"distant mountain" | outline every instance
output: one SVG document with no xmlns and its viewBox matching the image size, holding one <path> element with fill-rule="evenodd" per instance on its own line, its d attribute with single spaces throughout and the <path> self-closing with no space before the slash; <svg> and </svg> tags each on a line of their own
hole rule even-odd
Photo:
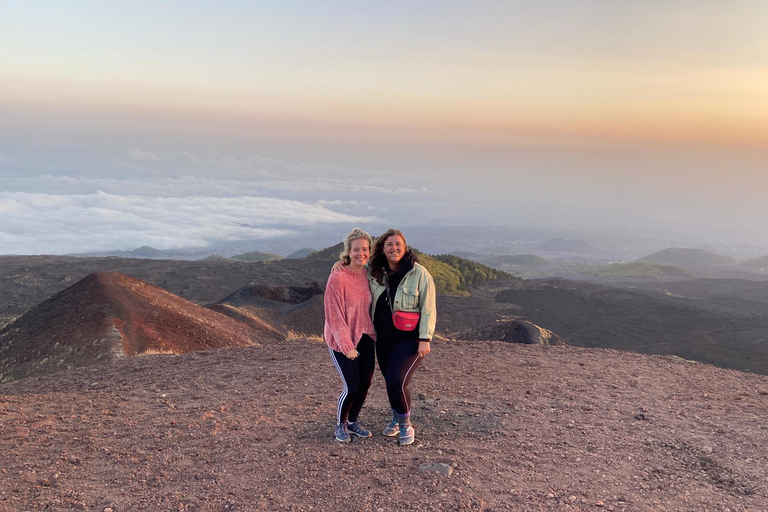
<svg viewBox="0 0 768 512">
<path fill-rule="evenodd" d="M 254 261 L 277 261 L 282 259 L 282 257 L 276 254 L 272 253 L 256 251 L 254 251 L 236 255 L 230 257 L 230 259 L 253 262 Z"/>
<path fill-rule="evenodd" d="M 149 246 L 143 246 L 128 252 L 130 254 L 134 257 L 149 257 L 151 258 L 156 257 L 160 257 L 165 251 L 159 250 Z"/>
<path fill-rule="evenodd" d="M 535 246 L 535 249 L 539 251 L 552 252 L 575 253 L 589 255 L 595 254 L 602 251 L 588 242 L 583 240 L 572 240 L 561 238 L 552 238 Z"/>
<path fill-rule="evenodd" d="M 768 256 L 761 257 L 746 261 L 739 264 L 741 266 L 761 270 L 768 269 Z"/>
<path fill-rule="evenodd" d="M 317 251 L 316 249 L 308 248 L 302 248 L 287 255 L 284 259 L 298 259 L 303 258 Z"/>
<path fill-rule="evenodd" d="M 231 319 L 185 300 L 149 283 L 121 274 L 97 271 L 33 308 L 0 331 L 0 382 L 94 363 L 148 352 L 181 353 L 225 347 L 254 345 L 258 333 Z"/>
<path fill-rule="evenodd" d="M 689 248 L 679 248 L 671 247 L 635 260 L 641 262 L 651 262 L 677 265 L 688 268 L 698 265 L 726 265 L 735 263 L 735 259 L 728 256 L 717 254 L 703 249 Z"/>
</svg>

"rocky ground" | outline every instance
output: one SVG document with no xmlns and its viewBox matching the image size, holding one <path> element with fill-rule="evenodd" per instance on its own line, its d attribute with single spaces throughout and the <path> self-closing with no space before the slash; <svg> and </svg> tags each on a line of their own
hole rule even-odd
<svg viewBox="0 0 768 512">
<path fill-rule="evenodd" d="M 675 358 L 563 346 L 547 347 L 489 342 L 437 342 L 414 379 L 416 444 L 405 448 L 378 434 L 389 416 L 382 380 L 377 373 L 362 419 L 377 435 L 342 446 L 332 438 L 336 397 L 341 384 L 323 343 L 306 339 L 181 355 L 156 355 L 131 358 L 0 385 L 0 511 L 52 510 L 127 511 L 154 510 L 194 511 L 257 510 L 514 510 L 715 511 L 768 510 L 767 474 L 768 470 L 768 377 L 690 363 Z"/>
</svg>

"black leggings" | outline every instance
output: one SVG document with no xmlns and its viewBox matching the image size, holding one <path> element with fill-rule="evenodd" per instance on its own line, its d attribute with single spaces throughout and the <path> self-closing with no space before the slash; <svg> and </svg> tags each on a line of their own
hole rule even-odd
<svg viewBox="0 0 768 512">
<path fill-rule="evenodd" d="M 367 396 L 374 370 L 375 360 L 374 340 L 367 335 L 363 335 L 357 347 L 359 355 L 355 360 L 350 360 L 342 353 L 329 349 L 333 363 L 339 373 L 344 386 L 338 398 L 337 413 L 337 423 L 356 422 L 360 411 Z"/>
<path fill-rule="evenodd" d="M 418 353 L 419 339 L 388 340 L 379 338 L 376 343 L 376 350 L 380 369 L 385 379 L 387 392 L 391 407 L 395 413 L 402 415 L 409 415 L 411 408 L 411 395 L 409 385 L 412 377 L 422 360 Z"/>
</svg>

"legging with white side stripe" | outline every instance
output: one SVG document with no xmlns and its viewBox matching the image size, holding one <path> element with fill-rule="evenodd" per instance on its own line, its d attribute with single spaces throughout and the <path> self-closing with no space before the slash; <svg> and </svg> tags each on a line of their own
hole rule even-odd
<svg viewBox="0 0 768 512">
<path fill-rule="evenodd" d="M 385 379 L 390 405 L 394 412 L 401 415 L 409 415 L 411 410 L 411 396 L 409 384 L 415 371 L 419 366 L 423 358 L 418 355 L 419 340 L 413 336 L 407 339 L 391 340 L 383 339 L 380 335 L 375 345 L 380 369 Z"/>
<path fill-rule="evenodd" d="M 375 341 L 367 335 L 363 335 L 357 347 L 359 355 L 355 360 L 350 360 L 342 353 L 329 349 L 333 363 L 342 380 L 343 388 L 339 396 L 337 406 L 337 423 L 356 422 L 368 392 L 374 371 L 375 359 Z"/>
</svg>

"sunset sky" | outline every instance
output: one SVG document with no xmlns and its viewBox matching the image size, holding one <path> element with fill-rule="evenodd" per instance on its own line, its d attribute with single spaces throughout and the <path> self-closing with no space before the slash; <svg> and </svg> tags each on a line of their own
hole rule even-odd
<svg viewBox="0 0 768 512">
<path fill-rule="evenodd" d="M 418 225 L 432 222 L 505 225 L 510 222 L 585 231 L 661 230 L 691 243 L 728 242 L 768 246 L 768 35 L 768 3 L 761 1 L 565 1 L 281 2 L 211 1 L 183 2 L 41 1 L 3 2 L 0 19 L 0 253 L 60 253 L 118 248 L 199 246 L 223 240 L 289 236 L 295 226 L 315 226 L 337 238 L 354 225 Z"/>
</svg>

